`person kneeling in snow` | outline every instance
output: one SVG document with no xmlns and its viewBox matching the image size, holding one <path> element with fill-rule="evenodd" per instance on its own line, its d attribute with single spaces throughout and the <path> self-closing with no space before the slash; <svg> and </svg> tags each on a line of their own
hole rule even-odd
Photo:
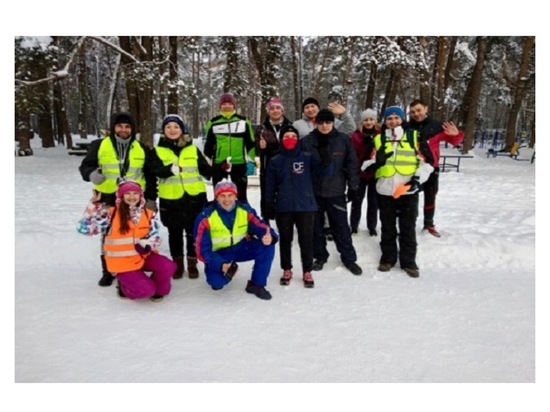
<svg viewBox="0 0 550 412">
<path fill-rule="evenodd" d="M 172 276 L 176 269 L 176 263 L 165 256 L 159 254 L 157 249 L 161 241 L 159 234 L 159 225 L 154 211 L 145 208 L 145 201 L 141 187 L 138 183 L 131 181 L 123 181 L 118 187 L 116 194 L 116 207 L 109 207 L 100 201 L 100 193 L 94 191 L 94 195 L 84 213 L 83 218 L 79 221 L 78 232 L 88 235 L 105 234 L 105 241 L 103 245 L 107 268 L 116 278 L 118 282 L 118 295 L 122 298 L 136 299 L 149 298 L 154 301 L 160 300 L 170 292 Z M 153 272 L 150 278 L 145 272 Z"/>
<path fill-rule="evenodd" d="M 277 233 L 261 220 L 249 204 L 237 201 L 237 186 L 232 182 L 225 179 L 216 184 L 214 189 L 215 201 L 203 209 L 195 221 L 195 243 L 198 260 L 205 264 L 206 282 L 215 290 L 220 290 L 231 281 L 238 267 L 236 262 L 255 260 L 251 277 L 246 286 L 246 292 L 256 295 L 260 299 L 269 300 L 272 296 L 265 288 L 274 257 L 275 249 L 274 245 L 278 239 Z"/>
</svg>

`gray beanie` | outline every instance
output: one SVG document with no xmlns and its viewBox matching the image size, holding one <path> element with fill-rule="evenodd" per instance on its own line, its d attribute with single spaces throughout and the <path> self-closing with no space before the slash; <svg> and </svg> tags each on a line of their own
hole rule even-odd
<svg viewBox="0 0 550 412">
<path fill-rule="evenodd" d="M 376 122 L 377 120 L 377 116 L 376 112 L 372 109 L 367 109 L 361 113 L 361 121 L 363 121 L 366 119 L 374 119 Z"/>
</svg>

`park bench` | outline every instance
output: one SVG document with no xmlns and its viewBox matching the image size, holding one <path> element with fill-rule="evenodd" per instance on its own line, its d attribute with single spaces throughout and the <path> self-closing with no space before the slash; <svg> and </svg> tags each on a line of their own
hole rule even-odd
<svg viewBox="0 0 550 412">
<path fill-rule="evenodd" d="M 461 160 L 465 158 L 474 158 L 470 155 L 456 155 L 442 154 L 440 157 L 440 171 L 442 172 L 449 171 L 445 169 L 453 170 L 452 169 L 459 173 L 460 169 Z"/>
<path fill-rule="evenodd" d="M 68 149 L 68 154 L 71 155 L 86 155 L 89 147 L 91 143 L 91 141 L 82 141 L 74 143 L 74 144 L 72 148 Z"/>
</svg>

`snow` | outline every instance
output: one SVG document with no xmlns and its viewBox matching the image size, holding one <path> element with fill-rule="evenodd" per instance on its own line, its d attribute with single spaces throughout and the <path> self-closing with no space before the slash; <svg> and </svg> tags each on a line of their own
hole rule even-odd
<svg viewBox="0 0 550 412">
<path fill-rule="evenodd" d="M 354 277 L 343 267 L 332 242 L 328 243 L 331 255 L 322 272 L 314 272 L 315 289 L 305 289 L 297 277 L 287 288 L 277 284 L 281 273 L 277 251 L 268 285 L 274 299 L 265 302 L 243 291 L 252 265 L 244 262 L 232 283 L 217 293 L 208 287 L 201 272 L 199 280 L 174 280 L 172 293 L 161 302 L 120 300 L 113 287 L 103 288 L 96 286 L 100 275 L 99 240 L 78 234 L 75 228 L 91 192 L 91 184 L 81 180 L 78 170 L 82 157 L 68 155 L 63 146 L 43 150 L 34 138 L 34 157 L 15 157 L 15 383 L 200 383 L 204 385 L 154 386 L 156 395 L 129 395 L 135 386 L 85 387 L 90 403 L 155 408 L 172 396 L 182 408 L 195 397 L 204 405 L 228 407 L 232 395 L 238 408 L 256 407 L 262 398 L 271 405 L 284 401 L 276 394 L 285 391 L 296 396 L 294 405 L 332 405 L 344 411 L 375 401 L 382 402 L 380 409 L 392 406 L 412 408 L 417 404 L 427 411 L 431 402 L 445 402 L 445 410 L 463 406 L 473 410 L 467 399 L 437 400 L 457 387 L 394 385 L 319 385 L 326 383 L 535 383 L 535 333 L 535 164 L 503 157 L 486 159 L 483 148 L 473 150 L 474 159 L 463 159 L 460 172 L 441 173 L 436 222 L 443 236 L 439 240 L 418 230 L 420 279 L 410 279 L 397 267 L 388 273 L 376 272 L 380 251 L 377 238 L 368 237 L 363 219 L 359 233 L 353 239 L 364 274 Z M 490 399 L 490 407 L 503 402 L 501 409 L 513 404 L 516 385 L 500 387 L 459 386 L 460 392 L 477 396 L 477 407 Z M 56 397 L 56 409 L 75 406 L 64 398 L 62 384 L 36 388 L 47 400 Z M 40 398 L 18 396 L 21 407 L 44 403 Z M 521 400 L 523 410 L 535 410 L 536 397 L 531 389 L 529 400 Z M 248 195 L 254 208 L 259 206 L 259 187 L 251 187 Z M 226 385 L 213 387 L 205 383 L 272 383 L 254 386 Z M 161 251 L 168 255 L 167 235 L 164 227 Z M 276 383 L 318 383 L 314 386 L 288 385 L 283 388 Z M 299 273 L 299 254 L 296 244 L 292 252 Z M 520 157 L 528 159 L 533 151 L 523 148 Z M 302 395 L 304 390 L 316 394 L 313 400 Z M 209 395 L 212 390 L 220 391 L 220 398 Z M 103 392 L 115 396 L 102 399 Z"/>
</svg>

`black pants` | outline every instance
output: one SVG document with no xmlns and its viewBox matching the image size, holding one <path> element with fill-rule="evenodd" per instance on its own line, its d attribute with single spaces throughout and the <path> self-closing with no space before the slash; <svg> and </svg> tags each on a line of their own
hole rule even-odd
<svg viewBox="0 0 550 412">
<path fill-rule="evenodd" d="M 378 210 L 376 186 L 376 179 L 365 180 L 360 178 L 356 199 L 352 201 L 350 217 L 350 225 L 352 230 L 357 230 L 361 219 L 362 204 L 366 193 L 367 197 L 367 211 L 366 218 L 367 228 L 370 230 L 376 230 L 378 219 Z"/>
<path fill-rule="evenodd" d="M 438 192 L 439 183 L 439 167 L 436 167 L 429 177 L 427 181 L 423 184 L 424 202 L 423 214 L 424 226 L 425 227 L 434 225 L 434 219 L 436 204 L 436 196 Z"/>
<path fill-rule="evenodd" d="M 307 272 L 311 272 L 313 261 L 313 231 L 316 212 L 292 212 L 288 213 L 278 213 L 276 216 L 276 222 L 279 235 L 280 265 L 283 270 L 287 270 L 292 269 L 292 260 L 291 251 L 293 239 L 294 226 L 296 226 L 298 234 L 298 241 L 300 249 L 300 255 L 303 273 Z"/>
<path fill-rule="evenodd" d="M 410 195 L 403 195 L 396 200 L 391 196 L 378 195 L 378 204 L 380 213 L 381 229 L 381 239 L 380 243 L 382 254 L 380 259 L 380 263 L 388 263 L 394 265 L 399 257 L 401 268 L 417 268 L 416 261 L 417 246 L 416 237 L 416 221 L 418 214 L 418 203 L 419 195 L 418 193 Z M 398 233 L 397 226 L 400 228 Z"/>
<path fill-rule="evenodd" d="M 265 199 L 266 181 L 266 176 L 265 172 L 259 175 L 260 189 L 260 214 L 262 218 L 266 223 L 270 220 L 266 218 L 266 203 Z"/>
<path fill-rule="evenodd" d="M 336 247 L 344 264 L 356 262 L 357 259 L 356 252 L 352 243 L 351 232 L 348 222 L 348 214 L 347 209 L 346 198 L 343 194 L 342 196 L 330 197 L 326 198 L 316 196 L 316 201 L 319 208 L 315 216 L 313 245 L 314 249 L 314 259 L 326 262 L 329 256 L 327 248 L 327 242 L 323 232 L 323 216 L 326 212 Z"/>
<path fill-rule="evenodd" d="M 213 164 L 213 170 L 212 181 L 214 186 L 223 179 L 230 177 L 232 182 L 236 185 L 238 192 L 238 200 L 248 203 L 247 198 L 247 185 L 248 181 L 247 174 L 247 164 L 233 164 L 230 173 L 229 173 L 222 169 L 220 164 Z"/>
</svg>

